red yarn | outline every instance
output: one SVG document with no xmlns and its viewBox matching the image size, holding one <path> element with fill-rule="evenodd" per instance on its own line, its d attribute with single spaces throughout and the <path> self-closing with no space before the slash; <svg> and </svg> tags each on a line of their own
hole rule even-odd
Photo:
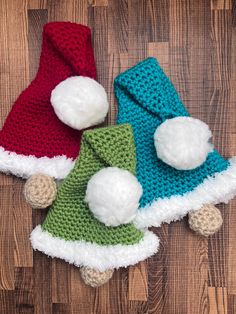
<svg viewBox="0 0 236 314">
<path fill-rule="evenodd" d="M 0 133 L 0 144 L 5 150 L 28 156 L 32 155 L 39 158 L 45 156 L 50 157 L 65 155 L 66 157 L 75 159 L 78 155 L 80 147 L 81 131 L 77 131 L 62 123 L 57 117 L 50 103 L 50 95 L 55 86 L 60 82 L 71 76 L 80 75 L 96 78 L 96 70 L 93 52 L 91 42 L 91 33 L 88 27 L 74 23 L 66 22 L 53 22 L 45 25 L 43 32 L 43 41 L 39 69 L 35 79 L 32 82 L 20 95 L 13 106 Z"/>
</svg>

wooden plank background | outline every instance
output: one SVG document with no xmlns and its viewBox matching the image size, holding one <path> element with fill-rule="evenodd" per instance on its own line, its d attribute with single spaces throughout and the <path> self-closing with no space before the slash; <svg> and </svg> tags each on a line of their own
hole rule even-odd
<svg viewBox="0 0 236 314">
<path fill-rule="evenodd" d="M 107 119 L 108 124 L 114 123 L 117 110 L 113 93 L 113 79 L 121 71 L 133 65 L 147 56 L 156 56 L 174 83 L 184 102 L 191 113 L 209 124 L 213 132 L 215 145 L 226 158 L 236 154 L 236 1 L 228 0 L 72 0 L 0 0 L 0 128 L 16 98 L 34 76 L 37 70 L 40 52 L 42 27 L 47 21 L 66 20 L 87 24 L 92 28 L 94 47 L 98 71 L 98 79 L 108 91 L 111 109 Z M 22 194 L 23 181 L 14 177 L 0 175 L 0 313 L 6 314 L 17 313 L 57 314 L 64 313 L 88 314 L 92 313 L 113 314 L 139 313 L 188 314 L 211 313 L 209 314 L 236 313 L 236 201 L 232 201 L 228 206 L 220 206 L 224 219 L 223 228 L 213 237 L 205 239 L 190 232 L 185 220 L 155 230 L 161 240 L 160 252 L 147 261 L 131 268 L 119 270 L 108 284 L 98 289 L 93 289 L 84 285 L 76 268 L 58 260 L 53 260 L 38 252 L 33 253 L 28 238 L 33 227 L 44 219 L 45 212 L 33 211 L 25 204 Z"/>
</svg>

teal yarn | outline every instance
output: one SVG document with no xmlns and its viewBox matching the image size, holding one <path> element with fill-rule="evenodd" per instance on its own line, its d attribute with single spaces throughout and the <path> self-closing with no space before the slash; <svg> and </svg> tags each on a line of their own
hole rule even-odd
<svg viewBox="0 0 236 314">
<path fill-rule="evenodd" d="M 207 179 L 215 175 L 228 169 L 230 162 L 221 157 L 217 151 L 213 150 L 208 156 L 205 162 L 197 168 L 192 170 L 178 170 L 161 161 L 157 156 L 153 137 L 157 127 L 165 120 L 180 116 L 189 116 L 189 115 L 170 80 L 163 71 L 155 58 L 148 58 L 121 74 L 115 79 L 114 86 L 116 96 L 118 104 L 118 109 L 117 124 L 128 123 L 132 125 L 136 147 L 137 161 L 137 177 L 143 188 L 143 195 L 140 202 L 140 209 L 148 212 L 149 207 L 156 201 L 175 197 L 184 196 L 189 192 L 193 191 Z M 167 208 L 165 213 L 164 205 L 157 221 L 141 222 L 142 227 L 159 225 L 163 221 L 169 222 L 178 219 L 189 211 L 196 208 L 186 208 L 185 212 L 173 207 L 173 216 Z M 232 192 L 236 187 L 236 181 L 234 176 L 234 181 L 230 187 L 228 193 Z M 158 216 L 158 207 L 155 211 L 154 215 Z"/>
</svg>

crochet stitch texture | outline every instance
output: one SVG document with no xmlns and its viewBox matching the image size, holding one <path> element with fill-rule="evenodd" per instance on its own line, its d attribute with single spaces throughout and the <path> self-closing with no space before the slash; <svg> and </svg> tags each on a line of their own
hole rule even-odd
<svg viewBox="0 0 236 314">
<path fill-rule="evenodd" d="M 39 250 L 53 257 L 58 257 L 63 259 L 78 266 L 85 266 L 100 271 L 122 267 L 126 267 L 145 259 L 153 254 L 157 251 L 159 244 L 158 238 L 151 232 L 138 230 L 133 223 L 125 224 L 114 227 L 109 227 L 97 220 L 93 215 L 84 199 L 85 199 L 87 184 L 93 174 L 105 167 L 116 167 L 127 170 L 134 174 L 136 165 L 135 149 L 132 131 L 130 125 L 121 125 L 87 131 L 83 134 L 80 154 L 72 171 L 63 182 L 59 189 L 57 197 L 51 208 L 42 226 L 38 226 L 31 232 L 31 242 L 34 249 Z"/>
<path fill-rule="evenodd" d="M 57 187 L 55 182 L 53 178 L 47 175 L 41 174 L 37 174 L 32 176 L 27 180 L 27 181 L 24 187 L 24 194 L 26 201 L 31 207 L 36 209 L 45 208 L 52 204 L 56 197 L 57 191 Z"/>
<path fill-rule="evenodd" d="M 183 105 L 174 87 L 169 79 L 162 70 L 156 59 L 152 58 L 148 58 L 130 69 L 121 74 L 115 79 L 114 86 L 118 104 L 117 124 L 128 123 L 132 125 L 135 141 L 137 157 L 137 177 L 143 188 L 143 195 L 140 202 L 140 207 L 143 215 L 138 224 L 142 226 L 158 225 L 163 221 L 169 222 L 179 218 L 188 211 L 197 208 L 187 208 L 186 211 L 179 209 L 178 201 L 181 202 L 180 196 L 185 196 L 189 192 L 193 191 L 208 178 L 214 179 L 215 173 L 220 173 L 229 168 L 230 162 L 221 157 L 215 149 L 209 154 L 205 162 L 198 168 L 191 170 L 178 170 L 166 164 L 157 157 L 153 136 L 157 127 L 165 120 L 180 116 L 189 116 L 189 114 Z M 145 216 L 149 208 L 155 202 L 157 202 L 156 208 L 153 209 L 153 213 L 157 218 L 156 222 L 151 220 L 151 214 L 148 218 Z M 159 200 L 164 200 L 172 198 L 174 198 L 169 208 L 164 202 L 160 213 Z M 236 189 L 236 180 L 234 175 L 232 184 L 231 189 Z M 197 206 L 201 207 L 200 200 Z M 206 194 L 212 192 L 205 190 Z M 173 215 L 171 218 L 171 210 L 173 210 Z M 146 217 L 149 220 L 145 222 Z M 197 199 L 194 201 L 196 205 Z"/>
<path fill-rule="evenodd" d="M 211 235 L 218 231 L 222 225 L 223 221 L 220 211 L 215 206 L 211 205 L 204 205 L 199 211 L 195 212 L 189 214 L 189 225 L 192 230 L 206 237 Z"/>
<path fill-rule="evenodd" d="M 93 287 L 98 287 L 102 285 L 108 281 L 112 276 L 114 271 L 111 269 L 109 269 L 104 272 L 99 272 L 93 269 L 88 268 L 86 267 L 82 267 L 80 270 L 81 276 L 86 284 L 87 284 Z"/>
<path fill-rule="evenodd" d="M 84 201 L 87 184 L 92 175 L 103 168 L 109 166 L 114 166 L 128 170 L 134 174 L 136 164 L 135 155 L 129 153 L 135 151 L 133 139 L 130 135 L 130 127 L 127 126 L 119 128 L 104 128 L 92 131 L 86 131 L 83 137 L 81 151 L 75 166 L 71 173 L 59 189 L 57 198 L 50 210 L 42 226 L 43 230 L 50 232 L 54 236 L 62 238 L 66 240 L 81 240 L 102 245 L 127 244 L 137 243 L 142 237 L 142 232 L 136 230 L 133 224 L 121 225 L 115 228 L 107 227 L 95 218 Z M 115 146 L 119 143 L 119 147 Z"/>
<path fill-rule="evenodd" d="M 78 24 L 69 22 L 52 22 L 44 25 L 42 48 L 39 67 L 36 77 L 32 82 L 20 95 L 13 106 L 0 133 L 0 149 L 8 153 L 8 160 L 14 157 L 12 153 L 22 156 L 33 156 L 37 158 L 45 157 L 52 158 L 59 156 L 74 160 L 77 158 L 80 146 L 81 132 L 73 129 L 61 122 L 56 115 L 50 102 L 50 95 L 55 86 L 62 81 L 71 76 L 80 75 L 92 78 L 96 78 L 96 70 L 91 41 L 91 33 L 89 27 Z M 12 172 L 17 175 L 17 171 L 8 161 L 3 164 L 3 160 L 0 164 L 0 170 Z M 19 162 L 23 163 L 22 157 Z"/>
</svg>

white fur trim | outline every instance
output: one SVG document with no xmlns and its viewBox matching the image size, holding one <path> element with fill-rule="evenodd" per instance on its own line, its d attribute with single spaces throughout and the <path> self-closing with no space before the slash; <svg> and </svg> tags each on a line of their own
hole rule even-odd
<svg viewBox="0 0 236 314">
<path fill-rule="evenodd" d="M 96 81 L 88 77 L 78 76 L 73 76 L 75 77 L 70 77 L 63 81 L 58 84 L 54 89 L 51 94 L 51 103 L 57 116 L 62 122 L 75 129 L 81 130 L 100 123 L 103 122 L 107 114 L 109 107 L 107 96 L 105 89 Z"/>
<path fill-rule="evenodd" d="M 34 156 L 27 156 L 8 151 L 1 147 L 0 148 L 0 171 L 8 174 L 10 173 L 16 176 L 24 178 L 28 178 L 32 175 L 36 173 L 43 173 L 48 175 L 56 179 L 61 179 L 65 178 L 73 167 L 75 162 L 72 158 L 68 158 L 64 155 L 60 156 L 56 156 L 52 158 L 44 157 L 38 158 Z"/>
<path fill-rule="evenodd" d="M 157 227 L 161 225 L 161 223 L 169 223 L 172 221 L 176 221 L 180 219 L 190 212 L 198 210 L 205 204 L 211 204 L 226 203 L 236 195 L 236 156 L 230 160 L 230 166 L 224 171 L 215 174 L 214 176 L 206 178 L 203 182 L 192 191 L 187 193 L 182 196 L 173 196 L 169 198 L 158 199 L 143 208 L 139 209 L 138 213 L 134 221 L 135 225 L 139 228 L 154 226 Z"/>
<path fill-rule="evenodd" d="M 136 215 L 139 205 L 139 201 L 142 194 L 142 188 L 136 177 L 133 174 L 126 170 L 115 167 L 107 167 L 94 174 L 89 181 L 87 187 L 85 200 L 88 204 L 90 209 L 96 218 L 107 226 L 117 226 L 122 224 L 126 224 L 132 221 Z"/>
<path fill-rule="evenodd" d="M 149 231 L 145 231 L 143 239 L 139 243 L 132 245 L 113 245 L 103 246 L 96 244 L 83 241 L 69 241 L 53 236 L 48 231 L 43 231 L 39 224 L 32 232 L 30 238 L 33 249 L 43 252 L 49 256 L 63 259 L 71 264 L 75 264 L 77 266 L 86 266 L 101 271 L 122 267 L 126 267 L 137 263 L 140 261 L 144 260 L 157 252 L 159 245 L 159 240 L 156 235 Z"/>
<path fill-rule="evenodd" d="M 172 119 L 168 119 L 157 128 L 154 137 L 154 141 L 158 157 L 164 162 L 173 167 L 179 170 L 190 170 L 199 167 L 206 159 L 208 155 L 213 149 L 213 145 L 208 141 L 212 138 L 212 134 L 207 124 L 198 119 L 190 117 L 177 117 Z"/>
</svg>

